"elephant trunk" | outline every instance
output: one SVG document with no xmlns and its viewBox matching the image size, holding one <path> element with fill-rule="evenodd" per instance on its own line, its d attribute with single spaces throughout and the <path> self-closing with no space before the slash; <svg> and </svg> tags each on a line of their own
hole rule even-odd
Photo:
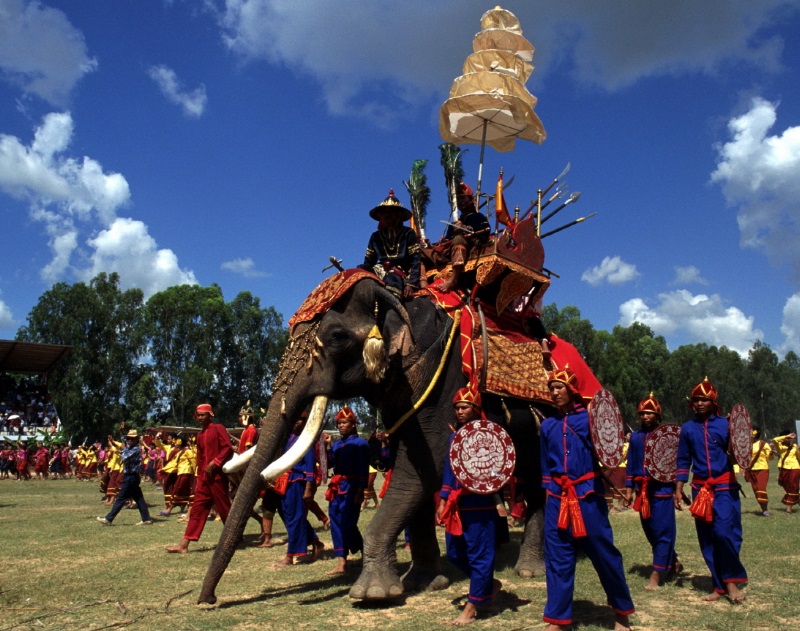
<svg viewBox="0 0 800 631">
<path fill-rule="evenodd" d="M 214 604 L 216 600 L 215 590 L 231 559 L 241 539 L 259 490 L 262 484 L 261 473 L 275 458 L 281 448 L 281 440 L 288 430 L 288 422 L 281 411 L 282 405 L 275 399 L 270 406 L 264 426 L 240 485 L 213 556 L 206 573 L 198 600 L 198 604 L 203 603 Z M 320 404 L 315 398 L 315 408 Z"/>
</svg>

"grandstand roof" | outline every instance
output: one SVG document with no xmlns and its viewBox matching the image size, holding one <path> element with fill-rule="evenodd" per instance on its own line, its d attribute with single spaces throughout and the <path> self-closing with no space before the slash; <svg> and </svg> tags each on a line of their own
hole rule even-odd
<svg viewBox="0 0 800 631">
<path fill-rule="evenodd" d="M 72 348 L 71 346 L 33 343 L 8 340 L 0 340 L 0 372 L 10 372 L 30 374 L 49 374 L 68 355 Z"/>
</svg>

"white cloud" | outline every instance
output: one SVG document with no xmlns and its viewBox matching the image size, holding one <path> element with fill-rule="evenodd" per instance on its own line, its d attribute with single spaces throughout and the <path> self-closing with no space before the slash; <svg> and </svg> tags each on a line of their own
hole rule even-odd
<svg viewBox="0 0 800 631">
<path fill-rule="evenodd" d="M 15 327 L 15 323 L 12 314 L 11 310 L 1 298 L 0 300 L 0 329 L 10 329 Z"/>
<path fill-rule="evenodd" d="M 94 211 L 100 220 L 107 223 L 114 218 L 117 209 L 129 201 L 130 193 L 127 181 L 119 173 L 104 173 L 101 164 L 87 156 L 80 159 L 61 155 L 69 146 L 73 131 L 73 121 L 69 112 L 46 114 L 40 127 L 36 130 L 30 147 L 26 147 L 15 137 L 0 133 L 0 189 L 15 197 L 33 200 L 44 206 L 57 205 L 63 214 L 85 219 Z"/>
<path fill-rule="evenodd" d="M 118 217 L 117 212 L 131 201 L 127 180 L 120 173 L 106 173 L 99 162 L 86 156 L 80 159 L 67 155 L 73 132 L 73 122 L 70 113 L 50 113 L 35 132 L 30 146 L 26 146 L 16 137 L 0 134 L 0 190 L 30 203 L 30 215 L 33 220 L 43 225 L 53 257 L 40 272 L 42 278 L 49 282 L 73 278 L 88 280 L 100 272 L 119 272 L 122 287 L 141 287 L 147 296 L 172 285 L 197 282 L 193 273 L 180 268 L 175 253 L 168 249 L 160 249 L 141 221 Z"/>
<path fill-rule="evenodd" d="M 675 277 L 671 284 L 674 285 L 684 285 L 695 284 L 708 285 L 708 281 L 702 277 L 698 268 L 690 265 L 691 266 L 675 266 Z"/>
<path fill-rule="evenodd" d="M 719 160 L 716 170 L 711 174 L 711 181 L 720 184 L 728 204 L 737 207 L 737 217 L 742 245 L 763 252 L 774 266 L 789 265 L 794 283 L 800 286 L 800 248 L 796 247 L 800 238 L 800 126 L 789 127 L 779 135 L 767 135 L 777 120 L 777 105 L 755 97 L 748 112 L 728 122 L 732 139 L 718 148 Z"/>
<path fill-rule="evenodd" d="M 142 289 L 146 298 L 168 287 L 181 284 L 196 284 L 197 281 L 192 271 L 184 271 L 179 267 L 177 256 L 170 249 L 159 249 L 155 241 L 149 234 L 147 226 L 143 222 L 127 218 L 118 218 L 106 229 L 87 242 L 94 250 L 91 256 L 91 266 L 82 272 L 83 280 L 89 280 L 101 272 L 119 272 L 122 289 L 137 287 Z"/>
<path fill-rule="evenodd" d="M 224 262 L 221 265 L 221 269 L 235 273 L 240 274 L 245 277 L 251 278 L 268 276 L 265 272 L 260 271 L 255 268 L 255 264 L 251 257 L 239 258 Z"/>
<path fill-rule="evenodd" d="M 165 65 L 151 67 L 148 72 L 149 76 L 155 81 L 164 96 L 171 102 L 181 107 L 187 116 L 195 118 L 202 117 L 207 101 L 206 89 L 204 85 L 190 91 L 185 90 L 181 85 L 174 71 Z"/>
<path fill-rule="evenodd" d="M 384 3 L 371 0 L 351 0 L 346 7 L 326 0 L 306 0 L 302 3 L 273 0 L 226 0 L 218 16 L 226 45 L 246 59 L 262 59 L 317 78 L 331 113 L 368 117 L 375 123 L 389 125 L 406 110 L 441 98 L 471 51 L 471 39 L 480 29 L 479 17 L 491 6 L 481 0 L 462 0 L 456 4 L 415 0 L 392 4 L 392 18 L 388 22 Z M 537 49 L 535 78 L 540 86 L 550 71 L 572 72 L 577 82 L 614 91 L 649 76 L 713 73 L 724 63 L 748 64 L 770 72 L 779 68 L 782 40 L 759 37 L 759 31 L 782 12 L 798 10 L 792 0 L 763 0 L 745 3 L 700 3 L 678 0 L 667 3 L 574 1 L 567 3 L 520 3 L 510 8 L 520 20 L 524 34 Z"/>
<path fill-rule="evenodd" d="M 786 337 L 784 343 L 780 350 L 785 353 L 790 350 L 800 354 L 800 293 L 790 296 L 785 305 L 783 311 L 783 320 L 781 328 L 781 332 Z"/>
<path fill-rule="evenodd" d="M 635 321 L 649 326 L 657 335 L 670 336 L 682 335 L 689 343 L 705 343 L 716 346 L 725 346 L 736 351 L 745 357 L 755 341 L 764 338 L 763 331 L 754 328 L 754 317 L 747 317 L 738 307 L 726 306 L 719 295 L 692 294 L 688 291 L 684 289 L 658 294 L 658 304 L 652 308 L 641 298 L 635 298 L 627 301 L 620 306 L 620 325 L 629 326 Z"/>
<path fill-rule="evenodd" d="M 596 266 L 587 270 L 582 274 L 581 279 L 593 286 L 597 286 L 605 282 L 616 285 L 631 281 L 640 275 L 635 265 L 624 262 L 619 255 L 612 257 L 605 257 L 599 266 Z"/>
<path fill-rule="evenodd" d="M 97 69 L 97 61 L 88 56 L 83 35 L 71 24 L 62 11 L 45 6 L 38 2 L 25 2 L 21 0 L 0 0 L 0 77 L 20 86 L 24 92 L 36 95 L 52 104 L 60 106 L 65 104 L 72 89 L 82 76 Z"/>
</svg>

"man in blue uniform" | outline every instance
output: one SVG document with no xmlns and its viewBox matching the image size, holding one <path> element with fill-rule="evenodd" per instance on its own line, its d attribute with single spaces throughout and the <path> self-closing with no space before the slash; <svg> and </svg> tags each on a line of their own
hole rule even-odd
<svg viewBox="0 0 800 631">
<path fill-rule="evenodd" d="M 356 428 L 357 419 L 352 409 L 345 405 L 337 414 L 335 420 L 341 438 L 332 445 L 329 434 L 325 436 L 329 467 L 336 472 L 329 482 L 326 498 L 329 503 L 329 512 L 330 526 L 334 549 L 334 556 L 338 558 L 336 567 L 327 574 L 344 574 L 348 554 L 362 551 L 363 539 L 358 527 L 358 521 L 368 478 L 370 453 L 368 443 L 358 436 Z"/>
<path fill-rule="evenodd" d="M 112 525 L 113 520 L 128 501 L 132 500 L 136 503 L 141 519 L 135 526 L 153 525 L 140 485 L 142 473 L 144 469 L 139 441 L 139 436 L 136 430 L 130 430 L 125 437 L 126 446 L 122 450 L 121 455 L 123 466 L 123 482 L 110 512 L 104 517 L 97 517 L 98 521 L 105 525 Z"/>
<path fill-rule="evenodd" d="M 493 577 L 496 542 L 497 509 L 495 494 L 483 495 L 471 493 L 463 487 L 454 474 L 451 466 L 448 447 L 437 515 L 437 521 L 446 528 L 446 547 L 448 560 L 470 577 L 468 600 L 460 615 L 451 622 L 456 626 L 467 624 L 476 619 L 479 607 L 490 604 L 493 596 L 502 586 Z M 459 427 L 471 421 L 481 418 L 481 395 L 467 386 L 458 391 L 453 399 L 456 421 Z M 450 435 L 451 446 L 455 434 Z"/>
<path fill-rule="evenodd" d="M 547 597 L 543 618 L 548 624 L 544 631 L 558 631 L 571 625 L 576 562 L 579 548 L 583 550 L 592 562 L 615 615 L 615 631 L 630 630 L 629 616 L 635 610 L 625 578 L 622 555 L 614 545 L 599 467 L 591 443 L 588 413 L 584 407 L 577 378 L 567 365 L 563 369 L 550 373 L 548 383 L 551 397 L 558 413 L 542 422 L 540 436 L 543 485 L 547 492 L 544 533 Z"/>
<path fill-rule="evenodd" d="M 287 472 L 288 476 L 285 490 L 282 496 L 279 511 L 287 530 L 288 539 L 286 556 L 277 564 L 279 567 L 292 565 L 295 561 L 303 559 L 308 553 L 309 546 L 312 547 L 311 561 L 315 560 L 325 545 L 319 541 L 307 518 L 308 505 L 313 498 L 316 488 L 314 477 L 315 461 L 315 453 L 313 445 L 298 462 Z M 297 441 L 307 420 L 307 415 L 303 414 L 296 422 L 286 444 L 285 453 Z"/>
<path fill-rule="evenodd" d="M 649 591 L 657 590 L 663 577 L 679 572 L 682 568 L 675 553 L 676 527 L 675 511 L 673 501 L 675 484 L 671 482 L 660 482 L 652 477 L 644 464 L 645 444 L 649 436 L 658 426 L 661 420 L 661 405 L 652 392 L 639 403 L 637 410 L 642 426 L 631 435 L 627 456 L 626 487 L 627 501 L 630 503 L 634 489 L 636 493 L 636 499 L 632 507 L 640 513 L 641 525 L 653 552 L 653 568 L 645 588 Z"/>
<path fill-rule="evenodd" d="M 713 592 L 703 598 L 707 601 L 716 601 L 725 593 L 732 602 L 742 602 L 746 597 L 737 584 L 747 582 L 747 575 L 739 557 L 742 540 L 741 511 L 738 483 L 728 454 L 729 442 L 728 420 L 719 416 L 717 389 L 706 379 L 692 390 L 689 402 L 696 415 L 681 427 L 677 464 L 674 504 L 678 510 L 683 510 L 682 501 L 683 489 L 691 469 L 693 502 L 690 509 L 694 517 L 697 534 L 702 554 L 711 573 Z"/>
</svg>

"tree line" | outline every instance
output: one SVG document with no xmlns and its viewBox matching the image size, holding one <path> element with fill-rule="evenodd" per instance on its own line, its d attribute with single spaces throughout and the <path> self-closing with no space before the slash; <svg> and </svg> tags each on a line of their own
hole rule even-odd
<svg viewBox="0 0 800 631">
<path fill-rule="evenodd" d="M 596 330 L 587 319 L 582 318 L 578 308 L 570 305 L 560 309 L 553 303 L 543 308 L 542 319 L 544 327 L 576 346 L 605 388 L 611 391 L 619 404 L 624 420 L 635 429 L 637 421 L 636 406 L 652 391 L 662 405 L 664 422 L 681 423 L 692 416 L 687 399 L 692 388 L 706 377 L 719 390 L 719 401 L 723 414 L 728 414 L 736 403 L 743 403 L 749 412 L 752 424 L 761 428 L 765 436 L 770 437 L 794 431 L 794 421 L 800 418 L 800 357 L 790 350 L 782 360 L 764 343 L 757 341 L 750 350 L 747 359 L 725 346 L 719 347 L 702 344 L 684 345 L 670 352 L 663 337 L 655 335 L 649 327 L 638 322 L 627 327 L 615 326 L 612 331 Z"/>
<path fill-rule="evenodd" d="M 144 299 L 141 289 L 120 290 L 118 274 L 101 273 L 88 283 L 58 283 L 44 293 L 17 334 L 17 340 L 74 346 L 72 351 L 50 377 L 48 385 L 68 435 L 75 439 L 104 437 L 122 422 L 138 427 L 153 424 L 184 425 L 191 422 L 194 406 L 201 401 L 212 402 L 219 418 L 233 420 L 248 399 L 256 410 L 268 406 L 272 384 L 288 338 L 282 315 L 245 290 L 227 303 L 219 286 L 178 285 Z M 706 376 L 719 389 L 722 411 L 728 413 L 735 403 L 743 403 L 749 410 L 753 424 L 761 427 L 767 437 L 785 433 L 800 416 L 800 357 L 790 350 L 782 360 L 766 345 L 757 341 L 745 359 L 731 349 L 703 344 L 685 345 L 670 352 L 664 339 L 645 325 L 615 326 L 612 331 L 596 330 L 575 306 L 549 305 L 542 310 L 544 328 L 575 345 L 603 385 L 615 395 L 626 423 L 635 428 L 637 403 L 652 391 L 662 404 L 664 421 L 680 423 L 691 415 L 686 401 L 691 388 Z"/>
<path fill-rule="evenodd" d="M 189 425 L 197 402 L 212 402 L 220 419 L 234 419 L 248 399 L 256 410 L 268 404 L 268 395 L 288 338 L 281 314 L 271 307 L 262 308 L 259 299 L 246 290 L 227 303 L 219 286 L 177 285 L 155 294 L 145 301 L 141 289 L 121 290 L 118 274 L 101 273 L 88 283 L 57 283 L 42 295 L 27 317 L 27 324 L 17 332 L 18 341 L 71 345 L 72 351 L 49 378 L 48 385 L 65 428 L 65 435 L 77 441 L 105 436 L 121 423 L 140 428 L 150 424 Z"/>
</svg>

